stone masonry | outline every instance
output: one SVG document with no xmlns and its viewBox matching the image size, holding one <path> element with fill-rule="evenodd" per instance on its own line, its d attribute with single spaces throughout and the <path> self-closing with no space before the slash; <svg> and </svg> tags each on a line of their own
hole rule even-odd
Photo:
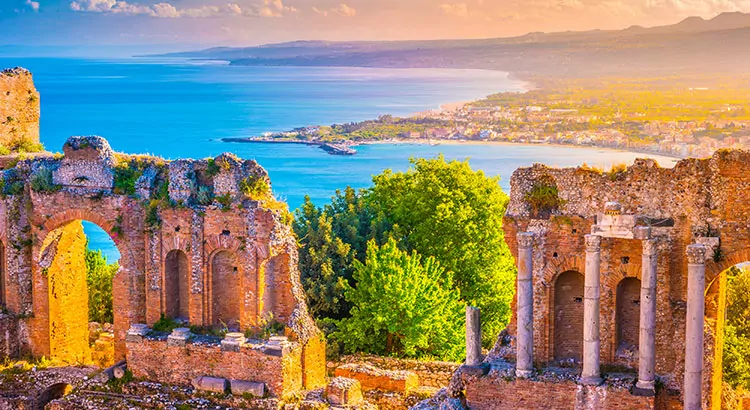
<svg viewBox="0 0 750 410">
<path fill-rule="evenodd" d="M 750 206 L 745 198 L 750 186 L 750 151 L 718 151 L 710 158 L 681 160 L 673 169 L 661 168 L 652 160 L 639 160 L 625 171 L 605 173 L 587 168 L 554 169 L 541 165 L 516 170 L 511 180 L 511 198 L 504 223 L 507 238 L 512 252 L 519 262 L 519 287 L 523 285 L 521 272 L 530 270 L 534 293 L 517 292 L 512 322 L 485 362 L 493 366 L 486 376 L 463 372 L 453 392 L 463 391 L 471 408 L 492 408 L 491 399 L 522 400 L 507 408 L 542 408 L 559 397 L 556 408 L 721 408 L 721 371 L 726 269 L 750 260 Z M 534 192 L 556 192 L 556 200 L 534 198 Z M 532 371 L 526 355 L 531 351 L 536 370 Z M 604 400 L 602 393 L 616 391 L 616 397 Z M 540 213 L 538 203 L 554 204 Z M 528 394 L 544 396 L 537 403 Z M 522 306 L 534 313 L 521 315 Z M 514 364 L 517 354 L 523 361 Z M 516 379 L 516 374 L 530 380 Z"/>
<path fill-rule="evenodd" d="M 18 140 L 26 140 L 30 142 L 39 142 L 39 132 L 40 106 L 39 95 L 34 85 L 31 73 L 24 69 L 16 68 L 0 71 L 0 145 L 7 147 Z"/>
<path fill-rule="evenodd" d="M 58 292 L 85 281 L 85 270 L 67 270 L 57 268 L 78 262 L 65 240 L 80 231 L 80 220 L 92 221 L 110 234 L 122 256 L 113 284 L 115 360 L 129 359 L 129 368 L 140 375 L 148 375 L 149 355 L 131 355 L 125 336 L 132 325 L 152 325 L 163 316 L 182 320 L 193 326 L 262 334 L 273 322 L 283 325 L 285 335 L 294 344 L 300 371 L 299 382 L 288 385 L 298 389 L 325 386 L 325 344 L 307 309 L 297 267 L 297 246 L 285 211 L 271 196 L 267 172 L 254 161 L 243 161 L 228 153 L 208 160 L 170 162 L 158 158 L 118 154 L 111 149 L 107 141 L 99 137 L 71 137 L 63 148 L 64 155 L 41 155 L 18 161 L 0 172 L 3 194 L 0 203 L 0 254 L 3 258 L 1 304 L 11 315 L 0 321 L 0 343 L 9 354 L 54 357 L 71 363 L 85 361 L 89 349 L 70 346 L 87 346 L 86 292 Z M 245 189 L 251 183 L 268 189 L 262 198 L 253 198 Z M 78 306 L 76 311 L 85 313 L 78 321 L 64 316 L 73 314 L 64 306 Z M 175 368 L 153 376 L 170 382 L 169 374 L 179 374 Z M 249 355 L 243 362 L 249 366 L 257 355 Z M 287 387 L 272 392 L 288 393 Z M 184 349 L 171 354 L 187 354 Z M 219 356 L 229 354 L 216 349 Z"/>
</svg>

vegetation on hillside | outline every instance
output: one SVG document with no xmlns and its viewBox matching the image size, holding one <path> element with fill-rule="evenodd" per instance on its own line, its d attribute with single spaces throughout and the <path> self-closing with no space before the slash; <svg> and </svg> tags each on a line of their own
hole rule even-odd
<svg viewBox="0 0 750 410">
<path fill-rule="evenodd" d="M 369 248 L 384 246 L 392 238 L 398 248 L 414 258 L 432 258 L 451 278 L 449 292 L 464 304 L 476 306 L 482 310 L 485 345 L 490 346 L 509 319 L 515 274 L 513 261 L 504 239 L 502 220 L 508 199 L 499 186 L 497 178 L 489 178 L 480 171 L 473 171 L 467 162 L 438 159 L 414 159 L 409 171 L 397 173 L 388 170 L 374 177 L 372 187 L 358 192 L 350 188 L 336 194 L 331 203 L 321 208 L 314 205 L 308 198 L 303 206 L 297 210 L 294 228 L 300 243 L 300 269 L 310 308 L 315 317 L 328 320 L 326 324 L 350 317 L 359 306 L 355 305 L 352 290 L 359 287 L 356 272 L 367 264 Z M 443 316 L 443 325 L 454 318 Z M 353 331 L 351 322 L 347 322 L 347 331 Z M 353 346 L 352 342 L 344 340 L 344 346 Z"/>
</svg>

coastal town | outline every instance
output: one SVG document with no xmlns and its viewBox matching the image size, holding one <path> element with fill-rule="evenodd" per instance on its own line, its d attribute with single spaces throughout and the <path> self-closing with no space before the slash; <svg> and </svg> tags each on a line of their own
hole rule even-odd
<svg viewBox="0 0 750 410">
<path fill-rule="evenodd" d="M 293 142 L 338 147 L 345 151 L 328 153 L 352 155 L 356 152 L 351 147 L 361 144 L 392 141 L 437 144 L 448 141 L 500 142 L 534 144 L 555 144 L 602 147 L 669 156 L 678 158 L 710 156 L 715 150 L 750 147 L 750 109 L 747 101 L 726 98 L 727 90 L 703 88 L 686 88 L 679 91 L 651 91 L 647 97 L 630 93 L 631 103 L 614 108 L 599 96 L 567 96 L 563 100 L 559 95 L 549 91 L 532 91 L 525 93 L 504 93 L 466 104 L 456 104 L 402 118 L 384 115 L 375 120 L 327 126 L 308 126 L 281 133 L 267 133 L 260 137 L 226 139 L 231 142 Z M 655 104 L 642 103 L 638 98 L 652 98 L 660 101 Z"/>
</svg>

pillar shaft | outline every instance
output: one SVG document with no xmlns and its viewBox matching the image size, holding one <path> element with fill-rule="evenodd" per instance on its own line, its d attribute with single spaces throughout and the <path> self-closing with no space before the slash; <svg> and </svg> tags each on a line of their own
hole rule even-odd
<svg viewBox="0 0 750 410">
<path fill-rule="evenodd" d="M 516 373 L 518 377 L 527 377 L 531 376 L 533 368 L 533 288 L 532 280 L 533 278 L 533 267 L 532 256 L 534 235 L 528 231 L 517 235 L 518 245 L 517 308 L 517 354 Z"/>
<path fill-rule="evenodd" d="M 705 301 L 704 297 L 705 281 L 705 267 L 706 249 L 704 245 L 695 244 L 687 246 L 688 272 L 687 307 L 685 357 L 684 392 L 684 410 L 700 410 L 702 405 L 703 340 L 704 336 L 704 317 Z"/>
<path fill-rule="evenodd" d="M 466 366 L 479 366 L 482 361 L 481 324 L 480 309 L 466 305 Z"/>
<path fill-rule="evenodd" d="M 656 273 L 658 256 L 656 239 L 648 239 L 643 241 L 641 284 L 640 307 L 639 359 L 639 376 L 636 388 L 639 392 L 649 395 L 655 394 L 655 333 L 656 311 Z"/>
<path fill-rule="evenodd" d="M 601 237 L 596 235 L 586 235 L 585 285 L 584 292 L 583 367 L 581 378 L 583 384 L 597 385 L 601 383 L 600 370 L 600 328 L 599 324 L 600 308 L 600 267 Z"/>
</svg>

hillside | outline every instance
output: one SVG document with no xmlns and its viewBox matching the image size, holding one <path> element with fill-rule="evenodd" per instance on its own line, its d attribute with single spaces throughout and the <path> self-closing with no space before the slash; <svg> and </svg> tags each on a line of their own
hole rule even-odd
<svg viewBox="0 0 750 410">
<path fill-rule="evenodd" d="M 738 74 L 750 71 L 750 13 L 722 13 L 709 21 L 698 17 L 688 18 L 674 25 L 646 28 L 634 26 L 624 30 L 550 33 L 530 33 L 519 37 L 478 40 L 451 40 L 384 42 L 342 42 L 302 41 L 243 48 L 222 47 L 192 52 L 170 54 L 165 56 L 225 60 L 237 65 L 290 66 L 336 66 L 418 68 L 469 68 L 503 70 L 525 78 L 583 78 L 605 76 L 654 76 L 724 74 Z"/>
</svg>

